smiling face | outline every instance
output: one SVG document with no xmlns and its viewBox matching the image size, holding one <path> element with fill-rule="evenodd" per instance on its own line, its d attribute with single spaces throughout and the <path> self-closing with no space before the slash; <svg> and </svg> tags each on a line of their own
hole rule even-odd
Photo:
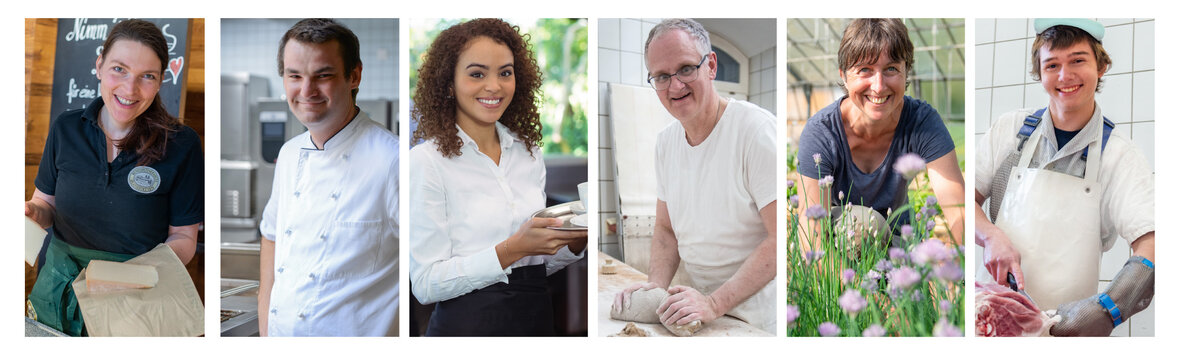
<svg viewBox="0 0 1180 359">
<path fill-rule="evenodd" d="M 686 67 L 694 67 L 701 63 L 702 55 L 692 37 L 684 31 L 676 29 L 662 33 L 650 42 L 645 57 L 650 77 L 657 77 L 661 75 L 673 75 L 669 81 L 668 88 L 657 92 L 658 97 L 665 108 L 676 118 L 681 121 L 704 119 L 710 106 L 717 106 L 716 94 L 712 81 L 715 77 L 717 68 L 716 55 L 710 53 L 700 68 L 696 69 L 696 79 L 687 83 L 682 82 L 674 75 Z"/>
<path fill-rule="evenodd" d="M 899 117 L 903 107 L 906 84 L 906 68 L 904 62 L 892 59 L 889 53 L 885 51 L 879 55 L 874 63 L 856 64 L 840 74 L 852 105 L 852 115 L 858 115 L 874 121 Z"/>
<path fill-rule="evenodd" d="M 104 104 L 103 109 L 108 118 L 123 126 L 129 126 L 135 119 L 149 108 L 162 84 L 161 61 L 154 51 L 140 42 L 132 40 L 120 40 L 111 44 L 105 55 L 96 59 L 96 75 L 101 82 L 100 89 Z"/>
<path fill-rule="evenodd" d="M 481 36 L 470 40 L 459 55 L 454 72 L 454 80 L 453 95 L 457 104 L 456 120 L 461 127 L 471 124 L 491 125 L 498 121 L 511 103 L 516 85 L 513 53 L 507 46 L 485 36 Z"/>
<path fill-rule="evenodd" d="M 338 42 L 334 40 L 319 44 L 302 42 L 297 40 L 288 40 L 283 53 L 283 80 L 286 98 L 290 109 L 301 122 L 310 129 L 315 130 L 341 128 L 350 120 L 348 116 L 355 105 L 351 94 L 353 89 L 358 89 L 361 78 L 361 67 L 359 63 L 351 73 L 346 73 Z"/>
<path fill-rule="evenodd" d="M 1049 96 L 1051 110 L 1056 114 L 1078 111 L 1091 110 L 1094 105 L 1094 98 L 1099 79 L 1103 76 L 1104 71 L 1100 70 L 1091 46 L 1085 41 L 1078 41 L 1068 47 L 1062 47 L 1054 50 L 1047 44 L 1039 49 L 1040 60 L 1040 81 L 1044 89 Z"/>
</svg>

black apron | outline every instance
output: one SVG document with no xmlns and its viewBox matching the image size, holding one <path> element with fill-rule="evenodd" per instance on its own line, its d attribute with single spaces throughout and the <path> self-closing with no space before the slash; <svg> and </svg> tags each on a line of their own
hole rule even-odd
<svg viewBox="0 0 1180 359">
<path fill-rule="evenodd" d="M 497 283 L 453 299 L 437 303 L 428 325 L 425 336 L 555 336 L 552 301 L 547 288 L 546 268 L 544 264 L 529 266 L 515 268 L 508 277 L 510 283 Z"/>
</svg>

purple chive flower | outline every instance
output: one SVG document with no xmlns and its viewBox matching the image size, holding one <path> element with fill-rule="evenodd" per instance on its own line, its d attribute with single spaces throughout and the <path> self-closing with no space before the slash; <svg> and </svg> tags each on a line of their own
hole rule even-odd
<svg viewBox="0 0 1180 359">
<path fill-rule="evenodd" d="M 786 324 L 790 325 L 799 317 L 800 313 L 797 306 L 788 304 L 785 309 L 786 315 Z"/>
<path fill-rule="evenodd" d="M 861 287 L 867 291 L 871 292 L 875 292 L 878 288 L 878 280 L 880 279 L 880 275 L 876 270 L 871 270 L 867 272 L 864 278 L 861 282 Z"/>
<path fill-rule="evenodd" d="M 799 198 L 797 194 L 795 195 L 790 196 L 789 201 L 791 207 L 795 208 L 799 206 Z"/>
<path fill-rule="evenodd" d="M 963 279 L 964 275 L 963 269 L 960 266 L 950 262 L 944 262 L 944 263 L 934 268 L 934 276 L 946 282 L 957 282 Z"/>
<path fill-rule="evenodd" d="M 855 279 L 856 272 L 852 269 L 845 269 L 842 273 L 842 282 L 843 284 L 847 284 L 851 282 Z"/>
<path fill-rule="evenodd" d="M 809 251 L 805 253 L 805 258 L 807 262 L 812 263 L 822 259 L 825 253 L 823 250 L 815 250 L 813 251 Z"/>
<path fill-rule="evenodd" d="M 963 336 L 963 331 L 956 326 L 947 322 L 945 317 L 941 317 L 939 322 L 935 324 L 933 332 L 933 336 L 938 337 L 959 337 Z"/>
<path fill-rule="evenodd" d="M 898 158 L 893 167 L 895 171 L 903 175 L 907 180 L 913 178 L 925 168 L 926 164 L 922 157 L 913 153 L 907 153 Z"/>
<path fill-rule="evenodd" d="M 817 166 L 821 163 L 822 158 L 820 154 L 818 153 L 816 153 L 812 155 L 812 157 Z"/>
<path fill-rule="evenodd" d="M 922 209 L 922 213 L 927 217 L 932 217 L 938 214 L 938 211 L 936 207 L 931 206 L 927 206 Z"/>
<path fill-rule="evenodd" d="M 880 324 L 874 324 L 864 330 L 862 334 L 863 337 L 880 337 L 885 335 L 885 330 Z"/>
<path fill-rule="evenodd" d="M 939 263 L 950 259 L 951 254 L 944 244 L 940 241 L 936 239 L 928 239 L 915 246 L 910 256 L 912 262 L 919 265 Z"/>
<path fill-rule="evenodd" d="M 945 299 L 940 301 L 939 306 L 942 312 L 945 314 L 951 310 L 952 303 L 948 300 L 945 300 Z"/>
<path fill-rule="evenodd" d="M 934 196 L 927 196 L 926 199 L 926 205 L 928 206 L 932 206 L 938 203 L 937 200 L 938 199 Z"/>
<path fill-rule="evenodd" d="M 821 336 L 828 337 L 832 337 L 840 335 L 841 330 L 836 324 L 829 322 L 823 322 L 818 326 L 818 330 Z"/>
<path fill-rule="evenodd" d="M 851 315 L 854 315 L 865 308 L 867 305 L 866 299 L 857 291 L 852 289 L 848 289 L 839 297 L 838 302 L 842 309 Z"/>
<path fill-rule="evenodd" d="M 893 268 L 892 263 L 885 259 L 881 259 L 876 263 L 874 267 L 875 271 L 880 272 L 887 272 Z M 872 273 L 874 272 L 869 272 Z"/>
<path fill-rule="evenodd" d="M 886 275 L 891 287 L 895 287 L 901 289 L 906 289 L 911 287 L 920 280 L 920 274 L 913 269 L 907 266 L 902 266 L 891 271 Z"/>
<path fill-rule="evenodd" d="M 913 234 L 913 228 L 911 225 L 905 224 L 907 225 L 902 225 L 901 229 L 900 227 L 900 232 L 903 237 L 908 238 L 912 236 Z"/>
<path fill-rule="evenodd" d="M 793 180 L 787 180 L 786 184 L 788 189 L 793 188 L 794 188 L 795 184 L 795 181 Z"/>
<path fill-rule="evenodd" d="M 889 249 L 888 253 L 890 257 L 891 260 L 896 261 L 897 261 L 905 257 L 906 255 L 905 251 L 903 249 L 895 247 L 893 247 Z"/>
<path fill-rule="evenodd" d="M 935 224 L 934 220 L 929 220 L 926 222 L 927 228 L 926 226 L 927 230 L 932 230 L 935 226 Z"/>
<path fill-rule="evenodd" d="M 806 216 L 812 219 L 819 219 L 828 215 L 827 209 L 824 205 L 816 204 L 811 206 L 805 210 L 805 216 Z"/>
<path fill-rule="evenodd" d="M 831 175 L 827 175 L 818 181 L 821 188 L 826 188 L 830 187 L 834 183 L 834 179 Z"/>
<path fill-rule="evenodd" d="M 911 295 L 911 299 L 915 302 L 919 302 L 924 298 L 921 292 L 917 291 L 913 291 Z"/>
<path fill-rule="evenodd" d="M 843 201 L 844 197 L 844 193 L 843 191 L 839 191 L 838 194 L 838 199 L 839 201 Z"/>
</svg>

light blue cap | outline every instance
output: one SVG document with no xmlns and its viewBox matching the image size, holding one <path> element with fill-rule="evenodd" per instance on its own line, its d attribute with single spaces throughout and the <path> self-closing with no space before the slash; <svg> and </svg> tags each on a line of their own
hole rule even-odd
<svg viewBox="0 0 1180 359">
<path fill-rule="evenodd" d="M 1051 27 L 1059 25 L 1071 26 L 1083 30 L 1100 42 L 1102 41 L 1105 31 L 1104 26 L 1096 21 L 1090 19 L 1076 18 L 1040 18 L 1034 20 L 1034 27 L 1037 34 L 1039 34 Z"/>
</svg>

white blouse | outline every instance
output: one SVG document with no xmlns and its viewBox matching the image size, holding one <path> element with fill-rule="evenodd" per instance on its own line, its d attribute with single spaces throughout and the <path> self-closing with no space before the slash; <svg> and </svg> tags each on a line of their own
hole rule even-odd
<svg viewBox="0 0 1180 359">
<path fill-rule="evenodd" d="M 499 165 L 479 150 L 476 142 L 460 128 L 458 134 L 463 143 L 460 156 L 444 158 L 433 139 L 410 149 L 409 211 L 410 277 L 414 295 L 423 305 L 448 300 L 499 282 L 506 283 L 513 268 L 539 264 L 546 264 L 547 274 L 551 274 L 580 259 L 584 254 L 574 254 L 565 246 L 555 255 L 527 256 L 502 269 L 494 246 L 511 236 L 536 212 L 545 208 L 545 192 L 546 172 L 539 147 L 530 154 L 526 146 L 503 125 L 497 122 L 496 129 L 502 148 Z"/>
</svg>

